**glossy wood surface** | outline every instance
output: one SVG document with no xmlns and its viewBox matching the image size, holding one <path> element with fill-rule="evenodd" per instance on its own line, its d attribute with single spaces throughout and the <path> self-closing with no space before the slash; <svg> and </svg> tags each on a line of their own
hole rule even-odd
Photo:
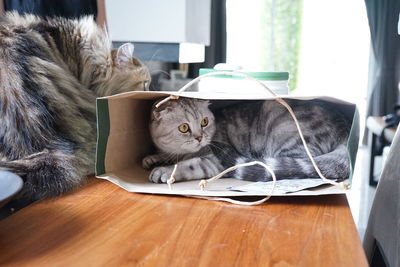
<svg viewBox="0 0 400 267">
<path fill-rule="evenodd" d="M 368 266 L 345 195 L 338 195 L 311 197 L 274 197 L 264 204 L 250 207 L 182 197 L 149 195 L 130 193 L 106 181 L 91 178 L 86 186 L 75 192 L 65 196 L 36 203 L 23 209 L 0 222 L 0 265 L 35 266 L 243 266 Z"/>
</svg>

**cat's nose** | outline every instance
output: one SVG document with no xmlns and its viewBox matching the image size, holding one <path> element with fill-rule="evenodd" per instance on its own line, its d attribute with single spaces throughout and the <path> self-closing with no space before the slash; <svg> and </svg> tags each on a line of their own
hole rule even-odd
<svg viewBox="0 0 400 267">
<path fill-rule="evenodd" d="M 199 136 L 194 138 L 199 142 L 201 142 L 202 138 L 202 136 Z"/>
</svg>

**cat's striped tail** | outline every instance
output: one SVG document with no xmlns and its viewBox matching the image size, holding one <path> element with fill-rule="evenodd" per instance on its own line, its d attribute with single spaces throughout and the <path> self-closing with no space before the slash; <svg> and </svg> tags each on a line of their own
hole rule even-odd
<svg viewBox="0 0 400 267">
<path fill-rule="evenodd" d="M 17 174 L 23 178 L 24 182 L 22 193 L 23 197 L 36 200 L 59 195 L 71 190 L 80 184 L 86 175 L 82 170 L 88 168 L 84 168 L 78 160 L 76 156 L 58 150 L 56 151 L 51 151 L 45 150 L 45 151 L 37 153 L 21 159 L 12 161 L 0 161 L 0 170 L 5 170 Z"/>
<path fill-rule="evenodd" d="M 318 178 L 319 176 L 309 158 L 306 156 L 304 157 L 282 157 L 257 159 L 263 162 L 270 167 L 275 172 L 277 179 L 304 178 Z M 343 144 L 331 152 L 314 157 L 314 160 L 324 176 L 329 179 L 342 181 L 349 177 L 350 169 L 350 163 L 346 147 Z M 234 174 L 234 178 L 252 181 L 267 181 L 271 180 L 271 175 L 262 167 L 256 165 L 248 167 L 237 169 Z M 238 158 L 237 164 L 252 161 L 256 159 L 242 158 Z"/>
</svg>

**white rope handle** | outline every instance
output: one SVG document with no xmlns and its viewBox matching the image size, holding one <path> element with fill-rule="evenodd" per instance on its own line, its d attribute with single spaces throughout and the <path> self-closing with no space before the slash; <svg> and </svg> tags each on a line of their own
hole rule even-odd
<svg viewBox="0 0 400 267">
<path fill-rule="evenodd" d="M 194 79 L 177 91 L 176 95 L 171 95 L 167 97 L 156 105 L 156 109 L 157 108 L 166 102 L 172 99 L 178 99 L 180 94 L 191 86 L 199 81 L 204 78 L 211 76 L 223 75 L 230 76 L 236 76 L 245 78 L 254 81 L 260 85 L 268 91 L 274 98 L 274 100 L 283 105 L 287 109 L 294 121 L 307 155 L 311 161 L 314 168 L 319 176 L 323 181 L 333 185 L 338 186 L 345 189 L 349 189 L 349 185 L 342 182 L 339 183 L 335 181 L 327 179 L 322 173 L 315 161 L 309 149 L 304 137 L 299 123 L 292 109 L 289 104 L 275 93 L 267 86 L 263 83 L 256 79 L 252 77 L 242 73 L 222 71 L 218 71 L 204 74 Z M 240 167 L 244 167 L 242 163 L 229 168 L 217 175 L 213 177 L 206 180 L 202 180 L 199 185 L 203 191 L 207 183 L 211 182 L 221 177 L 227 173 L 236 169 Z M 167 182 L 171 190 L 171 185 L 175 180 L 172 175 Z M 267 165 L 263 164 L 267 169 L 276 179 L 275 175 L 271 169 Z M 218 200 L 223 200 L 222 198 L 218 198 L 200 197 L 202 198 Z M 259 204 L 264 202 L 269 199 L 270 196 L 262 200 Z M 276 182 L 274 179 L 273 187 L 271 191 L 273 191 Z M 178 165 L 175 165 L 173 175 L 175 172 Z M 236 200 L 228 199 L 231 201 L 225 200 L 232 203 Z M 262 163 L 261 161 L 256 164 Z"/>
<path fill-rule="evenodd" d="M 246 167 L 255 165 L 259 165 L 265 168 L 271 175 L 273 182 L 270 192 L 268 192 L 266 197 L 260 200 L 251 202 L 244 201 L 240 201 L 229 198 L 215 197 L 209 197 L 205 196 L 200 198 L 211 200 L 214 200 L 223 201 L 235 204 L 246 205 L 256 205 L 261 204 L 268 200 L 272 195 L 276 186 L 276 180 L 277 182 L 276 176 L 273 170 L 268 166 L 264 163 L 259 161 L 254 161 L 252 162 L 238 164 L 229 168 L 217 175 L 213 177 L 206 180 L 201 180 L 199 184 L 201 190 L 204 190 L 205 186 L 209 183 L 222 177 L 226 174 L 237 169 L 242 167 Z"/>
<path fill-rule="evenodd" d="M 219 201 L 223 201 L 228 202 L 233 204 L 246 205 L 250 206 L 251 205 L 258 205 L 263 203 L 269 199 L 272 195 L 276 186 L 276 180 L 277 182 L 276 176 L 273 170 L 264 163 L 259 161 L 254 161 L 246 163 L 238 164 L 227 169 L 215 176 L 206 180 L 201 180 L 199 184 L 202 191 L 207 184 L 212 182 L 220 178 L 226 174 L 235 170 L 242 167 L 246 167 L 255 165 L 259 165 L 265 168 L 271 175 L 273 182 L 270 192 L 268 192 L 267 196 L 259 200 L 250 202 L 246 201 L 240 201 L 225 197 L 218 197 L 200 196 L 190 195 L 192 197 L 209 200 Z M 174 174 L 177 168 L 178 164 L 176 164 L 170 178 L 166 181 L 171 191 L 172 190 L 171 185 L 175 181 Z"/>
</svg>

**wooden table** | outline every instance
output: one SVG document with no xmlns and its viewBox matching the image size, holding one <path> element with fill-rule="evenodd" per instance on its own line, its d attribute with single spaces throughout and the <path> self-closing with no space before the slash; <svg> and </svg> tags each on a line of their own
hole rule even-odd
<svg viewBox="0 0 400 267">
<path fill-rule="evenodd" d="M 369 166 L 369 185 L 376 186 L 379 180 L 374 176 L 375 158 L 378 155 L 382 155 L 383 144 L 378 144 L 378 139 L 381 134 L 383 134 L 383 139 L 388 145 L 392 142 L 397 129 L 396 127 L 385 128 L 386 123 L 382 117 L 377 117 L 371 116 L 367 118 L 366 126 L 369 130 L 368 143 L 369 157 L 370 155 Z"/>
<path fill-rule="evenodd" d="M 239 206 L 225 203 L 181 197 L 138 194 L 127 192 L 109 182 L 91 178 L 86 186 L 75 192 L 58 198 L 46 200 L 27 207 L 0 222 L 0 265 L 39 266 L 248 266 L 368 266 L 345 195 L 335 195 L 315 197 L 275 197 L 266 203 L 258 206 Z"/>
</svg>

